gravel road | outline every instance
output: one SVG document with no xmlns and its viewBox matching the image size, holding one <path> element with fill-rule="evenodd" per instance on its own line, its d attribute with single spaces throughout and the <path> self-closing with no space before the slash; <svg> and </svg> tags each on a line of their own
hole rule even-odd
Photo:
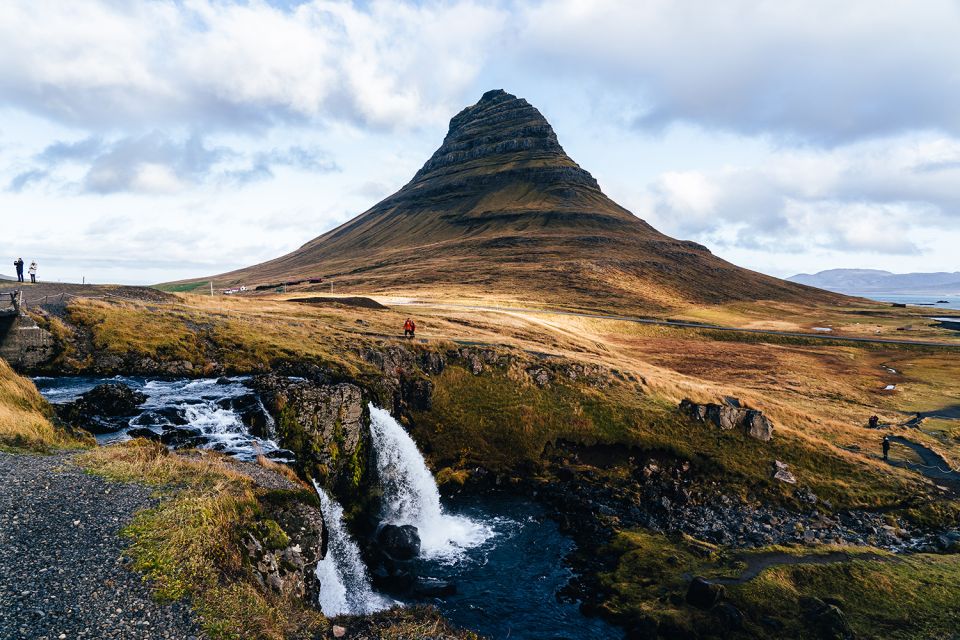
<svg viewBox="0 0 960 640">
<path fill-rule="evenodd" d="M 197 639 L 202 637 L 185 604 L 161 605 L 154 602 L 142 577 L 126 568 L 120 555 L 125 543 L 117 534 L 137 510 L 155 504 L 150 489 L 139 485 L 112 483 L 84 473 L 73 465 L 69 452 L 49 456 L 0 454 L 0 639 L 62 640 L 73 639 Z"/>
</svg>

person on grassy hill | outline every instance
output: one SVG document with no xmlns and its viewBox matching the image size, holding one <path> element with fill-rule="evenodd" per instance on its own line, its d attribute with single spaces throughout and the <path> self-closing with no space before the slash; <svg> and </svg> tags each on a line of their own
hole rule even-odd
<svg viewBox="0 0 960 640">
<path fill-rule="evenodd" d="M 35 260 L 31 262 L 28 272 L 31 278 L 31 283 L 36 283 L 36 277 L 38 266 Z"/>
<path fill-rule="evenodd" d="M 869 418 L 868 424 L 870 429 L 877 429 L 879 426 L 879 417 L 876 415 L 874 415 Z"/>
<path fill-rule="evenodd" d="M 14 263 L 15 268 L 18 282 L 24 282 L 23 272 L 23 268 L 24 264 L 22 258 L 18 258 Z"/>
<path fill-rule="evenodd" d="M 882 442 L 883 460 L 887 461 L 889 460 L 890 440 L 889 436 L 884 436 Z"/>
<path fill-rule="evenodd" d="M 409 318 L 407 318 L 404 324 L 404 337 L 408 337 L 411 338 L 415 337 L 415 323 Z"/>
</svg>

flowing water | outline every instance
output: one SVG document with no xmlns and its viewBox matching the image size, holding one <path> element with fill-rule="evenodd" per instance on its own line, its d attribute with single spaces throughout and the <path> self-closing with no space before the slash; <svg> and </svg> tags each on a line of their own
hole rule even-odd
<svg viewBox="0 0 960 640">
<path fill-rule="evenodd" d="M 55 404 L 73 401 L 86 392 L 103 383 L 121 383 L 144 394 L 147 398 L 134 415 L 113 419 L 116 431 L 96 437 L 102 444 L 129 439 L 132 429 L 146 429 L 171 446 L 211 449 L 246 460 L 252 460 L 261 454 L 279 461 L 292 461 L 292 453 L 281 449 L 272 439 L 251 434 L 248 424 L 257 423 L 264 434 L 273 433 L 273 420 L 256 394 L 244 384 L 244 378 L 199 379 L 195 380 L 159 380 L 119 376 L 112 378 L 72 377 L 38 377 L 33 380 L 47 400 Z"/>
<path fill-rule="evenodd" d="M 453 562 L 460 558 L 465 550 L 482 544 L 495 534 L 492 527 L 478 520 L 444 512 L 436 483 L 415 443 L 399 423 L 387 411 L 370 404 L 372 447 L 375 452 L 377 470 L 383 492 L 381 519 L 386 523 L 417 526 L 421 540 L 421 553 L 424 557 Z"/>
<path fill-rule="evenodd" d="M 584 617 L 575 604 L 559 600 L 556 595 L 571 576 L 563 563 L 573 544 L 539 506 L 515 497 L 484 497 L 443 505 L 434 479 L 413 440 L 388 412 L 371 405 L 371 435 L 377 470 L 383 489 L 382 521 L 417 526 L 421 537 L 421 557 L 416 561 L 419 575 L 426 581 L 437 580 L 455 583 L 458 593 L 433 602 L 452 622 L 491 638 L 552 640 L 575 639 L 593 640 L 623 638 L 623 632 L 599 619 Z M 50 403 L 69 402 L 103 382 L 120 382 L 148 396 L 135 415 L 117 419 L 117 431 L 97 437 L 103 443 L 127 439 L 135 429 L 149 429 L 168 444 L 213 449 L 248 460 L 262 453 L 279 460 L 292 460 L 292 454 L 279 448 L 270 438 L 251 434 L 251 423 L 262 436 L 272 434 L 272 420 L 255 393 L 244 384 L 244 378 L 159 381 L 132 377 L 98 378 L 39 378 L 34 381 Z M 328 533 L 328 555 L 317 565 L 321 609 L 329 616 L 370 613 L 401 604 L 374 591 L 359 548 L 344 524 L 342 507 L 320 487 L 316 487 Z"/>
<path fill-rule="evenodd" d="M 362 560 L 359 548 L 348 532 L 344 523 L 342 506 L 329 496 L 325 490 L 314 484 L 320 500 L 324 523 L 328 532 L 328 552 L 315 571 L 320 583 L 319 603 L 324 614 L 328 616 L 368 614 L 388 608 L 396 603 L 373 591 L 367 570 Z"/>
</svg>

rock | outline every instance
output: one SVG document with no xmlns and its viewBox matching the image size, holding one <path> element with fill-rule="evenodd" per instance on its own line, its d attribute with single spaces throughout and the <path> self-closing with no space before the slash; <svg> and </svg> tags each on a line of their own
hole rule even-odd
<svg viewBox="0 0 960 640">
<path fill-rule="evenodd" d="M 430 580 L 418 583 L 414 588 L 412 592 L 415 597 L 422 598 L 444 598 L 456 595 L 457 591 L 457 585 L 451 582 L 436 580 Z"/>
<path fill-rule="evenodd" d="M 681 412 L 700 422 L 712 424 L 722 430 L 739 429 L 749 436 L 762 441 L 768 441 L 772 438 L 773 426 L 769 419 L 765 417 L 761 411 L 738 406 L 730 406 L 711 403 L 705 404 L 698 404 L 689 399 L 685 399 L 678 405 Z"/>
<path fill-rule="evenodd" d="M 155 441 L 160 441 L 162 435 L 151 429 L 143 427 L 137 427 L 139 428 L 134 428 L 127 431 L 127 435 L 131 438 L 142 438 Z"/>
<path fill-rule="evenodd" d="M 817 634 L 817 637 L 823 640 L 853 640 L 854 635 L 845 615 L 840 608 L 835 605 L 827 603 L 817 598 L 811 597 L 802 597 L 800 603 L 803 614 Z"/>
<path fill-rule="evenodd" d="M 701 577 L 695 577 L 690 584 L 685 598 L 688 603 L 693 606 L 704 610 L 708 610 L 716 604 L 722 597 L 724 593 L 724 587 L 718 584 L 712 583 Z"/>
<path fill-rule="evenodd" d="M 126 423 L 118 418 L 130 417 L 136 414 L 138 406 L 147 400 L 145 395 L 119 383 L 104 383 L 83 394 L 75 401 L 54 406 L 58 417 L 68 425 L 85 429 L 93 433 L 111 433 L 126 427 Z"/>
<path fill-rule="evenodd" d="M 367 472 L 367 455 L 370 438 L 367 405 L 363 390 L 354 384 L 346 383 L 332 384 L 318 383 L 308 380 L 296 381 L 272 374 L 254 378 L 251 384 L 261 395 L 264 404 L 274 418 L 277 443 L 282 447 L 294 452 L 298 469 L 338 495 L 362 497 L 357 490 L 363 485 Z"/>
<path fill-rule="evenodd" d="M 773 478 L 782 482 L 792 484 L 796 484 L 797 481 L 795 477 L 788 469 L 788 465 L 776 459 L 773 464 Z"/>
<path fill-rule="evenodd" d="M 345 636 L 347 631 L 344 627 L 337 625 L 332 625 L 332 631 L 334 638 L 341 638 Z"/>
<path fill-rule="evenodd" d="M 412 525 L 405 525 L 383 524 L 377 532 L 376 539 L 380 551 L 393 560 L 402 562 L 412 560 L 420 554 L 421 544 L 419 533 L 416 527 Z"/>
<path fill-rule="evenodd" d="M 728 602 L 722 602 L 715 606 L 712 610 L 716 617 L 719 625 L 726 631 L 741 631 L 744 627 L 744 614 L 732 604 Z"/>
<path fill-rule="evenodd" d="M 317 507 L 292 499 L 277 501 L 268 505 L 266 517 L 258 521 L 244 536 L 243 543 L 246 558 L 259 582 L 263 588 L 311 602 L 319 595 L 319 585 L 315 568 L 326 552 L 327 534 L 323 524 L 322 514 Z"/>
</svg>

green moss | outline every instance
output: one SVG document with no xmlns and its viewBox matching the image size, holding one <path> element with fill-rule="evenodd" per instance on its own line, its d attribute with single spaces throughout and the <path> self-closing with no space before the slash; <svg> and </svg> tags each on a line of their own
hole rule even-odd
<svg viewBox="0 0 960 640">
<path fill-rule="evenodd" d="M 276 551 L 284 549 L 288 547 L 290 543 L 290 538 L 275 520 L 269 519 L 261 519 L 256 522 L 252 528 L 254 535 L 262 542 L 266 549 Z"/>
</svg>

